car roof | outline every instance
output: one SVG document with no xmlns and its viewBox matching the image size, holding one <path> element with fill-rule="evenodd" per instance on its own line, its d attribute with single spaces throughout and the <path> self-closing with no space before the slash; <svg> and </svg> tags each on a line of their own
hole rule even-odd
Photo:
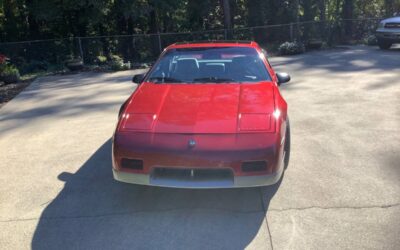
<svg viewBox="0 0 400 250">
<path fill-rule="evenodd" d="M 181 42 L 175 43 L 167 47 L 166 49 L 187 48 L 208 47 L 248 47 L 259 48 L 258 44 L 256 42 L 252 41 L 233 41 L 219 40 L 217 41 L 199 41 L 185 42 Z"/>
</svg>

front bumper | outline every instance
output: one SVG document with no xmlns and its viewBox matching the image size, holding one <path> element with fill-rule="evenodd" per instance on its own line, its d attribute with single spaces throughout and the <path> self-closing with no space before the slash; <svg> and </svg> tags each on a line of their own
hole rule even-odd
<svg viewBox="0 0 400 250">
<path fill-rule="evenodd" d="M 398 30 L 394 31 L 377 31 L 376 33 L 376 37 L 381 40 L 388 41 L 395 43 L 400 42 L 400 31 L 396 31 Z"/>
<path fill-rule="evenodd" d="M 182 188 L 204 189 L 217 188 L 229 188 L 252 187 L 273 185 L 277 183 L 280 179 L 282 175 L 284 167 L 283 161 L 275 173 L 267 175 L 243 176 L 233 176 L 233 180 L 210 180 L 196 181 L 176 179 L 167 179 L 159 180 L 161 179 L 152 178 L 151 174 L 140 174 L 120 171 L 113 169 L 113 175 L 115 180 L 122 182 L 141 185 L 157 186 L 161 187 Z"/>
<path fill-rule="evenodd" d="M 113 141 L 113 174 L 115 179 L 122 182 L 143 185 L 183 188 L 224 188 L 249 187 L 273 185 L 280 180 L 284 166 L 283 161 L 284 157 L 282 137 L 278 134 L 272 133 L 207 135 L 178 135 L 160 134 L 130 133 L 128 134 L 116 134 Z M 265 161 L 267 165 L 265 169 L 243 169 L 242 163 L 252 161 Z M 137 159 L 143 161 L 139 169 L 130 169 L 122 166 L 122 159 Z M 193 138 L 197 143 L 196 147 L 188 149 L 187 142 Z"/>
</svg>

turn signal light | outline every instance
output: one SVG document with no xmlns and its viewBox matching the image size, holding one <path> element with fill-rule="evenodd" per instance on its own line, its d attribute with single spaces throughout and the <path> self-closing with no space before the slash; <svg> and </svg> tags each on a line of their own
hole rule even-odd
<svg viewBox="0 0 400 250">
<path fill-rule="evenodd" d="M 241 167 L 243 172 L 253 172 L 266 171 L 267 169 L 267 162 L 265 161 L 249 161 L 247 162 L 243 162 Z"/>
<path fill-rule="evenodd" d="M 123 168 L 135 170 L 143 170 L 143 161 L 141 160 L 134 159 L 122 158 L 121 163 L 121 167 Z"/>
</svg>

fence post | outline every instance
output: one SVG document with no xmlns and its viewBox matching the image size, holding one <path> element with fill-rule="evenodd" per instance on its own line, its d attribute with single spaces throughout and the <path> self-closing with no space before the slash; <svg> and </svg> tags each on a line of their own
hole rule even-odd
<svg viewBox="0 0 400 250">
<path fill-rule="evenodd" d="M 134 60 L 138 59 L 136 57 L 136 46 L 135 41 L 136 43 L 135 38 L 135 36 L 132 36 L 132 54 L 131 52 L 132 58 L 130 59 Z"/>
<path fill-rule="evenodd" d="M 81 41 L 81 37 L 78 37 L 78 42 L 80 54 L 82 60 L 84 63 L 84 59 L 82 46 Z"/>
<path fill-rule="evenodd" d="M 161 54 L 162 50 L 161 37 L 159 31 L 157 31 L 158 43 L 159 47 L 159 51 Z"/>
<path fill-rule="evenodd" d="M 293 23 L 290 23 L 290 41 L 293 41 Z"/>
</svg>

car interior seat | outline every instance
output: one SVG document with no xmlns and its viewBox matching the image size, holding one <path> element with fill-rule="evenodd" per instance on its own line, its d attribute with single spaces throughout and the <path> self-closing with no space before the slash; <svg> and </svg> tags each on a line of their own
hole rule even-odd
<svg viewBox="0 0 400 250">
<path fill-rule="evenodd" d="M 173 74 L 172 77 L 182 81 L 191 81 L 195 78 L 196 78 L 199 72 L 199 64 L 196 58 L 181 58 L 177 60 L 175 69 Z"/>
<path fill-rule="evenodd" d="M 250 56 L 238 56 L 240 57 L 235 57 L 233 58 L 231 64 L 230 62 L 228 73 L 229 71 L 229 77 L 237 81 L 240 81 L 253 80 L 258 78 L 257 73 L 253 69 L 258 67 L 254 67 L 254 64 L 256 64 L 254 57 Z"/>
<path fill-rule="evenodd" d="M 225 65 L 222 63 L 208 63 L 204 65 L 203 65 L 201 69 L 201 77 L 208 78 L 206 77 L 215 78 L 224 78 L 225 72 Z"/>
</svg>

